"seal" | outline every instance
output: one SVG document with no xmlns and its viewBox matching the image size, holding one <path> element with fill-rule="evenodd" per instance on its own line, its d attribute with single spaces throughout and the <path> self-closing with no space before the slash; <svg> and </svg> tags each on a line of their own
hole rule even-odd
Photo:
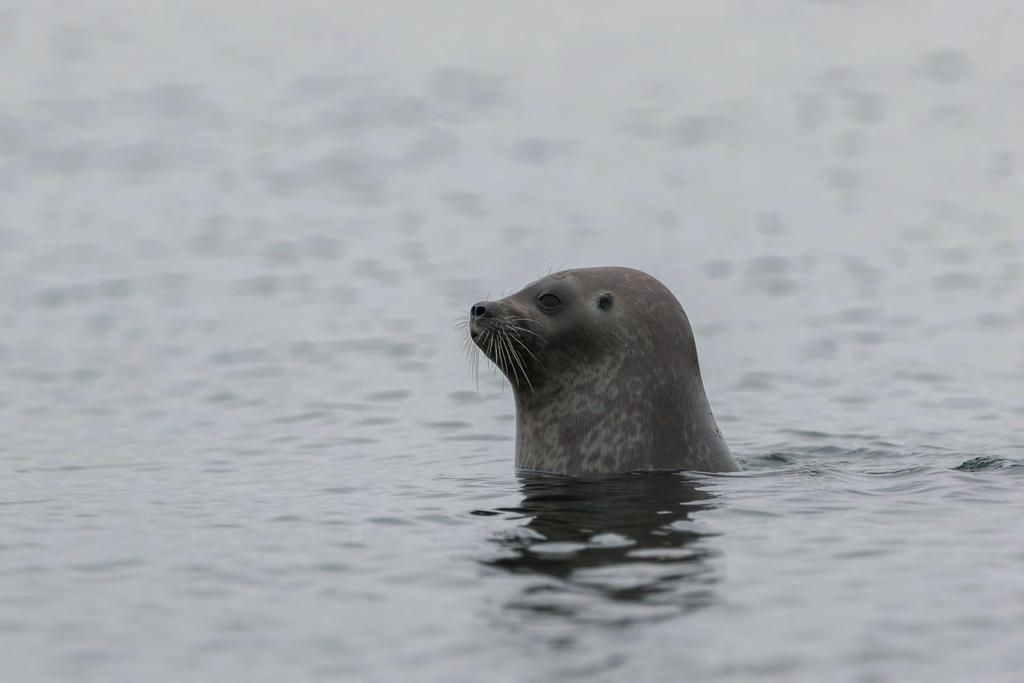
<svg viewBox="0 0 1024 683">
<path fill-rule="evenodd" d="M 511 382 L 516 405 L 515 465 L 521 471 L 578 476 L 590 476 L 641 471 L 739 471 L 708 404 L 700 373 L 695 342 L 689 321 L 680 303 L 660 281 L 639 270 L 620 267 L 598 267 L 563 271 L 543 277 L 504 299 L 474 303 L 467 323 L 471 339 Z"/>
</svg>

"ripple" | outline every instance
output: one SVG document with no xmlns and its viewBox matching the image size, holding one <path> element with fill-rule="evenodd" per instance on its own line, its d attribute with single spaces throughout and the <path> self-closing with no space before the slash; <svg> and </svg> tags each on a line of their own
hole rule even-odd
<svg viewBox="0 0 1024 683">
<path fill-rule="evenodd" d="M 480 403 L 487 400 L 491 400 L 495 397 L 490 397 L 474 391 L 460 390 L 448 392 L 448 398 L 454 403 L 458 405 L 471 405 Z"/>
<path fill-rule="evenodd" d="M 382 402 L 389 403 L 400 402 L 410 397 L 413 393 L 408 390 L 401 389 L 397 390 L 389 390 L 373 392 L 364 395 L 364 400 L 371 402 Z"/>
<path fill-rule="evenodd" d="M 308 411 L 300 413 L 272 418 L 271 423 L 278 424 L 288 424 L 305 422 L 323 419 L 331 416 L 330 414 L 322 411 Z"/>
<path fill-rule="evenodd" d="M 478 193 L 462 191 L 455 191 L 442 194 L 441 197 L 451 212 L 461 216 L 474 217 L 481 217 L 487 215 L 487 211 L 484 205 L 483 198 Z"/>
<path fill-rule="evenodd" d="M 979 456 L 965 461 L 953 469 L 961 471 L 973 472 L 991 470 L 1000 470 L 1012 468 L 1024 467 L 1024 461 L 1015 460 L 1003 458 L 996 456 Z"/>
<path fill-rule="evenodd" d="M 383 355 L 401 358 L 406 358 L 412 356 L 417 348 L 415 344 L 411 342 L 393 339 L 377 338 L 368 338 L 364 339 L 352 339 L 333 343 L 329 345 L 331 349 L 348 354 L 358 355 L 362 354 L 371 355 Z"/>
<path fill-rule="evenodd" d="M 523 163 L 540 166 L 569 155 L 571 150 L 571 145 L 565 142 L 535 137 L 529 137 L 517 141 L 513 147 L 512 153 L 514 158 Z"/>
<path fill-rule="evenodd" d="M 933 285 L 936 289 L 946 291 L 971 289 L 975 289 L 981 287 L 981 279 L 978 274 L 970 272 L 950 272 L 933 278 Z"/>
<path fill-rule="evenodd" d="M 478 111 L 492 108 L 502 103 L 506 98 L 503 79 L 482 73 L 456 67 L 446 67 L 437 71 L 431 79 L 430 90 L 437 99 L 447 104 L 454 105 L 468 111 Z"/>
<path fill-rule="evenodd" d="M 114 572 L 125 569 L 131 569 L 142 566 L 144 563 L 139 558 L 124 558 L 122 559 L 113 559 L 94 562 L 70 565 L 70 569 L 80 572 L 89 574 Z"/>
<path fill-rule="evenodd" d="M 471 427 L 472 423 L 464 421 L 454 420 L 443 420 L 441 421 L 425 422 L 424 424 L 429 427 L 442 431 L 450 431 L 464 429 Z"/>
<path fill-rule="evenodd" d="M 478 433 L 474 434 L 448 435 L 441 437 L 444 441 L 463 442 L 497 442 L 512 441 L 515 437 L 505 434 L 499 434 Z"/>
<path fill-rule="evenodd" d="M 964 53 L 955 49 L 947 48 L 927 54 L 923 59 L 920 66 L 920 72 L 924 77 L 937 83 L 950 84 L 964 80 L 968 77 L 970 70 L 970 61 Z"/>
<path fill-rule="evenodd" d="M 554 542 L 533 543 L 528 550 L 533 553 L 543 556 L 558 556 L 562 557 L 574 555 L 579 552 L 585 550 L 588 546 L 584 543 Z"/>
<path fill-rule="evenodd" d="M 304 522 L 305 518 L 299 515 L 284 514 L 269 518 L 265 521 L 272 523 L 295 523 Z"/>
</svg>

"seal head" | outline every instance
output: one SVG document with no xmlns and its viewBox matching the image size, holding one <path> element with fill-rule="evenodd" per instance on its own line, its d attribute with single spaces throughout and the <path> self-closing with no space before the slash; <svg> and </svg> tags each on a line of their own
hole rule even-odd
<svg viewBox="0 0 1024 683">
<path fill-rule="evenodd" d="M 632 268 L 603 267 L 562 271 L 537 280 L 516 293 L 500 300 L 479 302 L 470 308 L 471 339 L 508 379 L 513 388 L 516 406 L 516 465 L 520 470 L 579 476 L 602 475 L 635 471 L 682 470 L 713 472 L 738 470 L 709 407 L 700 374 L 695 343 L 688 318 L 674 295 L 656 278 Z"/>
</svg>

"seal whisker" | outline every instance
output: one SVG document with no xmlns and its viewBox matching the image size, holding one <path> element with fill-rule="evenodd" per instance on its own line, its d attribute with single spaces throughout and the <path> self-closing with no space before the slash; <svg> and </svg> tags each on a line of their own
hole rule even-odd
<svg viewBox="0 0 1024 683">
<path fill-rule="evenodd" d="M 517 385 L 519 384 L 518 370 L 514 361 L 514 358 L 511 352 L 512 351 L 508 336 L 507 331 L 503 330 L 500 333 L 501 342 L 503 349 L 503 354 L 507 364 L 512 372 L 514 380 L 513 383 Z"/>
<path fill-rule="evenodd" d="M 486 356 L 491 360 L 494 365 L 500 369 L 499 361 L 494 351 L 494 335 L 488 332 L 486 335 L 486 341 L 487 345 Z"/>
<path fill-rule="evenodd" d="M 545 342 L 547 341 L 546 337 L 540 333 L 522 326 L 514 324 L 517 322 L 526 320 L 525 319 L 519 318 L 508 318 L 509 326 L 515 329 L 516 331 L 526 333 L 537 337 L 540 341 Z"/>
<path fill-rule="evenodd" d="M 463 345 L 464 351 L 467 357 L 468 358 L 477 347 L 473 342 L 472 336 L 468 332 L 468 320 L 465 325 L 458 325 L 457 328 L 460 332 L 464 332 L 466 333 L 463 339 Z"/>
<path fill-rule="evenodd" d="M 496 339 L 496 351 L 500 360 L 501 360 L 500 369 L 507 375 L 512 368 L 508 367 L 508 360 L 505 353 L 505 343 L 500 329 L 497 330 L 495 335 Z"/>
<path fill-rule="evenodd" d="M 513 335 L 510 335 L 510 338 L 516 343 L 524 350 L 535 360 L 539 361 L 539 360 L 535 353 L 528 347 L 517 337 Z"/>
<path fill-rule="evenodd" d="M 463 347 L 464 354 L 469 362 L 469 366 L 470 374 L 473 379 L 475 388 L 479 391 L 479 359 L 480 349 L 474 342 L 471 336 L 467 333 L 464 338 Z M 466 326 L 468 328 L 468 320 Z"/>
<path fill-rule="evenodd" d="M 479 361 L 480 353 L 478 347 L 473 350 L 471 358 L 471 370 L 475 388 L 479 392 Z M 471 345 L 473 340 L 469 337 Z"/>
<path fill-rule="evenodd" d="M 530 331 L 522 327 L 514 324 L 510 324 L 506 327 L 511 331 L 510 338 L 515 342 L 535 359 L 537 358 L 532 349 L 527 346 L 519 336 L 519 333 Z"/>
<path fill-rule="evenodd" d="M 464 345 L 464 352 L 467 360 L 473 365 L 478 357 L 479 349 L 473 344 L 472 339 L 467 336 L 467 341 Z"/>
<path fill-rule="evenodd" d="M 509 349 L 510 355 L 513 361 L 518 367 L 521 373 L 523 379 L 532 392 L 533 388 L 532 383 L 526 370 L 525 366 L 521 357 L 517 350 L 513 347 L 511 342 L 515 339 L 510 334 L 509 339 Z"/>
<path fill-rule="evenodd" d="M 515 348 L 512 346 L 511 341 L 514 341 L 518 343 L 522 346 L 522 342 L 517 339 L 514 335 L 509 334 L 505 337 L 508 341 L 508 347 L 509 353 L 514 362 L 522 372 L 524 378 L 531 391 L 533 391 L 533 387 L 521 358 Z M 523 348 L 527 348 L 524 345 Z"/>
<path fill-rule="evenodd" d="M 502 368 L 507 375 L 511 372 L 512 377 L 509 379 L 514 384 L 518 384 L 518 374 L 514 365 L 510 364 L 507 349 L 507 340 L 503 331 L 500 328 L 497 332 L 498 350 L 499 357 L 502 359 Z"/>
<path fill-rule="evenodd" d="M 507 353 L 506 343 L 502 331 L 498 328 L 495 332 L 495 349 L 500 362 L 499 368 L 506 377 L 510 379 L 510 383 L 514 386 L 518 386 L 518 377 L 514 367 L 510 363 Z M 502 392 L 505 386 L 503 382 L 501 386 Z M 513 376 L 509 378 L 510 373 Z"/>
</svg>

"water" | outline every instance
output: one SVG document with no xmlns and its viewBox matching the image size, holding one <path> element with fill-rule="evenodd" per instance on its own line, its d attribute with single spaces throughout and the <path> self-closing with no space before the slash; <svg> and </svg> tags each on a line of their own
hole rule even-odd
<svg viewBox="0 0 1024 683">
<path fill-rule="evenodd" d="M 670 2 L 631 7 L 609 3 L 431 3 L 144 3 L 101 0 L 90 3 L 0 3 L 0 508 L 0 651 L 9 680 L 549 680 L 559 675 L 611 680 L 1019 680 L 1024 669 L 1024 429 L 1024 194 L 1019 112 L 1024 111 L 1024 58 L 1017 48 L 1024 12 L 1010 1 L 937 8 L 926 2 L 727 2 L 685 10 Z M 515 289 L 554 268 L 630 264 L 657 275 L 679 296 L 693 321 L 710 403 L 745 473 L 725 476 L 632 476 L 597 482 L 518 479 L 513 471 L 513 399 L 500 378 L 485 371 L 475 387 L 453 321 L 474 301 Z"/>
</svg>

